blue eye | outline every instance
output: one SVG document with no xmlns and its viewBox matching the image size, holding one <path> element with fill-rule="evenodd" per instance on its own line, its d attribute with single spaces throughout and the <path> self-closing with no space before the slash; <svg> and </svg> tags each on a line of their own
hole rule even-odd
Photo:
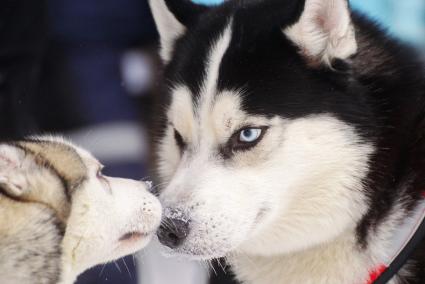
<svg viewBox="0 0 425 284">
<path fill-rule="evenodd" d="M 258 128 L 248 128 L 240 131 L 239 140 L 241 142 L 246 143 L 250 143 L 254 142 L 260 137 L 262 133 L 262 129 Z"/>
</svg>

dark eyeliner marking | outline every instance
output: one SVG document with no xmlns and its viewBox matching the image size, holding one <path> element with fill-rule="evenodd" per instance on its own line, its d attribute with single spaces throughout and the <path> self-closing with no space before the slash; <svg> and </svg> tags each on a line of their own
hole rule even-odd
<svg viewBox="0 0 425 284">
<path fill-rule="evenodd" d="M 262 139 L 267 131 L 269 127 L 267 126 L 256 127 L 252 126 L 246 126 L 233 133 L 232 135 L 224 146 L 220 149 L 220 153 L 223 157 L 224 159 L 228 159 L 232 157 L 235 152 L 242 151 L 246 151 L 251 149 L 257 145 Z M 239 140 L 240 134 L 243 131 L 250 128 L 257 128 L 262 130 L 262 131 L 260 135 L 255 141 L 251 142 L 242 142 Z"/>
<path fill-rule="evenodd" d="M 179 132 L 175 129 L 174 130 L 174 137 L 176 141 L 177 145 L 182 152 L 186 148 L 186 144 L 183 139 Z"/>
</svg>

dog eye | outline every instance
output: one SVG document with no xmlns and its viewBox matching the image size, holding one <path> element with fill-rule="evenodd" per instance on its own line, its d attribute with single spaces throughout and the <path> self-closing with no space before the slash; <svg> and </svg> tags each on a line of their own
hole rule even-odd
<svg viewBox="0 0 425 284">
<path fill-rule="evenodd" d="M 266 132 L 269 127 L 267 126 L 261 126 L 259 127 L 245 127 L 237 131 L 232 135 L 228 141 L 220 150 L 221 155 L 226 159 L 231 158 L 235 152 L 248 150 L 256 146 L 261 140 L 264 136 Z"/>
<path fill-rule="evenodd" d="M 245 128 L 247 129 L 242 129 L 239 133 L 239 142 L 246 143 L 252 143 L 259 139 L 261 135 L 263 130 L 260 128 Z"/>
</svg>

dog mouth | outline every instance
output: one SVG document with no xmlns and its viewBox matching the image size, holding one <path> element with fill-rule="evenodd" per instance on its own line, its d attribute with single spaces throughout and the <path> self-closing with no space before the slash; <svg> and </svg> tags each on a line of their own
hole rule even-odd
<svg viewBox="0 0 425 284">
<path fill-rule="evenodd" d="M 148 237 L 152 235 L 152 232 L 130 231 L 132 232 L 130 232 L 126 233 L 119 238 L 119 242 L 127 242 L 125 243 L 132 242 L 136 242 Z"/>
</svg>

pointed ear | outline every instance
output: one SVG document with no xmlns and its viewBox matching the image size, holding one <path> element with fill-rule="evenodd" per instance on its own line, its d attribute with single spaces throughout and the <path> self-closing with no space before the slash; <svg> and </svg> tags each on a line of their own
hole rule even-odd
<svg viewBox="0 0 425 284">
<path fill-rule="evenodd" d="M 22 196 L 28 189 L 28 184 L 25 175 L 20 167 L 21 161 L 24 157 L 24 154 L 22 150 L 10 145 L 0 145 L 0 194 L 2 193 L 10 197 L 15 198 Z"/>
<path fill-rule="evenodd" d="M 149 0 L 150 7 L 160 36 L 161 51 L 160 54 L 162 58 L 165 62 L 169 61 L 171 56 L 172 51 L 175 40 L 183 34 L 187 28 L 194 24 L 202 13 L 209 9 L 207 6 L 196 4 L 189 0 Z"/>
<path fill-rule="evenodd" d="M 304 9 L 298 22 L 284 30 L 285 35 L 300 48 L 301 52 L 311 64 L 315 65 L 320 64 L 325 64 L 330 65 L 334 59 L 340 59 L 344 60 L 357 53 L 357 44 L 353 25 L 351 19 L 349 5 L 347 0 L 305 0 L 305 4 Z"/>
</svg>

